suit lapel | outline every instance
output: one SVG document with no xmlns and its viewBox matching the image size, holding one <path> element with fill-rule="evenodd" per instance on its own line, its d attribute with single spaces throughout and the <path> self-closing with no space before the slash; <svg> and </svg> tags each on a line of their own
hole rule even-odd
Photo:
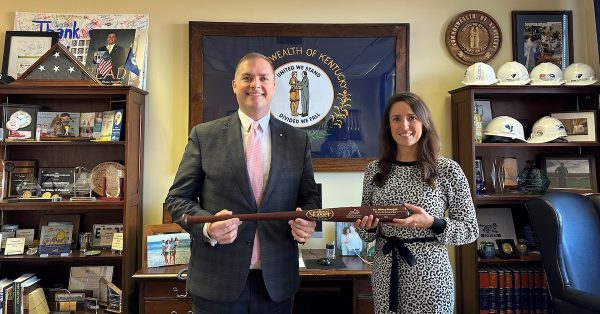
<svg viewBox="0 0 600 314">
<path fill-rule="evenodd" d="M 244 197 L 250 206 L 250 208 L 256 208 L 254 197 L 250 186 L 242 140 L 241 129 L 241 123 L 237 114 L 232 114 L 229 119 L 227 119 L 222 130 L 225 140 L 225 149 L 231 151 L 231 155 L 224 162 L 230 162 L 230 171 L 232 171 L 232 176 L 235 177 L 237 183 Z"/>
<path fill-rule="evenodd" d="M 263 204 L 267 203 L 268 200 L 273 191 L 274 185 L 277 184 L 277 180 L 276 176 L 280 173 L 281 168 L 283 165 L 283 157 L 286 153 L 284 145 L 287 134 L 283 129 L 281 123 L 272 116 L 270 120 L 271 140 L 271 161 L 269 173 L 269 177 L 263 194 L 262 201 Z"/>
</svg>

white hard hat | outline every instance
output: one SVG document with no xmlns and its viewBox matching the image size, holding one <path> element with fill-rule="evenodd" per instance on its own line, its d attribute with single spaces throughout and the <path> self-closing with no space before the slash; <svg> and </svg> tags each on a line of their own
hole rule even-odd
<svg viewBox="0 0 600 314">
<path fill-rule="evenodd" d="M 561 140 L 566 141 L 567 135 L 566 129 L 562 122 L 554 117 L 545 116 L 540 119 L 533 125 L 531 134 L 527 142 L 530 143 L 545 143 L 553 141 L 560 138 Z"/>
<path fill-rule="evenodd" d="M 563 78 L 562 71 L 558 66 L 554 64 L 549 62 L 545 62 L 538 65 L 532 69 L 530 76 L 532 80 L 531 85 L 562 85 L 564 82 Z"/>
<path fill-rule="evenodd" d="M 498 85 L 525 85 L 531 81 L 529 74 L 526 67 L 520 63 L 515 61 L 507 62 L 497 69 L 497 73 L 498 81 Z"/>
<path fill-rule="evenodd" d="M 567 85 L 589 85 L 597 82 L 596 76 L 594 71 L 591 66 L 583 63 L 573 63 L 566 68 L 564 72 L 564 77 Z"/>
<path fill-rule="evenodd" d="M 462 83 L 466 85 L 491 85 L 496 83 L 497 81 L 495 73 L 492 67 L 487 64 L 480 62 L 471 65 L 466 69 Z"/>
<path fill-rule="evenodd" d="M 524 132 L 522 124 L 514 118 L 507 116 L 499 116 L 492 119 L 486 126 L 484 134 L 489 137 L 500 137 L 503 141 L 507 141 L 507 139 L 514 141 L 522 142 L 526 142 L 524 136 Z"/>
</svg>

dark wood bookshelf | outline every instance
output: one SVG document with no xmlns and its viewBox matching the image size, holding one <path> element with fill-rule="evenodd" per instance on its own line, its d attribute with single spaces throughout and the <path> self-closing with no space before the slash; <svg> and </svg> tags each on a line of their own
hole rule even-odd
<svg viewBox="0 0 600 314">
<path fill-rule="evenodd" d="M 518 237 L 519 233 L 517 226 L 521 227 L 531 223 L 525 210 L 524 203 L 539 196 L 524 194 L 518 191 L 507 191 L 500 193 L 495 191 L 490 175 L 494 157 L 513 157 L 517 159 L 518 172 L 524 169 L 526 160 L 534 160 L 539 167 L 542 158 L 548 157 L 593 155 L 597 164 L 600 160 L 600 142 L 541 143 L 537 144 L 523 143 L 475 143 L 473 128 L 475 100 L 489 100 L 493 117 L 505 115 L 527 123 L 525 127 L 525 137 L 530 136 L 530 128 L 538 119 L 556 112 L 595 111 L 598 118 L 600 86 L 596 85 L 582 86 L 494 86 L 465 86 L 449 91 L 451 100 L 453 159 L 460 164 L 469 182 L 475 206 L 483 208 L 504 207 L 510 208 Z M 541 255 L 535 254 L 513 259 L 483 259 L 479 257 L 476 243 L 458 247 L 456 252 L 457 260 L 457 313 L 472 314 L 480 313 L 479 302 L 479 283 L 478 270 L 481 265 L 502 265 L 541 264 Z M 481 156 L 487 194 L 477 196 L 475 182 L 475 158 Z M 595 165 L 595 178 L 600 178 L 598 174 L 599 167 Z M 598 127 L 596 127 L 596 137 L 598 140 Z"/>
<path fill-rule="evenodd" d="M 65 198 L 62 202 L 16 202 L 10 199 L 0 200 L 0 224 L 17 224 L 20 229 L 35 229 L 35 240 L 40 238 L 40 220 L 42 216 L 58 214 L 79 216 L 79 234 L 92 231 L 95 224 L 123 224 L 124 249 L 121 255 L 104 249 L 98 256 L 83 256 L 78 250 L 78 244 L 68 256 L 15 255 L 9 256 L 0 255 L 0 278 L 16 278 L 20 273 L 33 272 L 40 277 L 45 288 L 55 285 L 68 286 L 70 268 L 74 266 L 114 266 L 112 282 L 123 290 L 123 313 L 137 313 L 137 304 L 135 296 L 135 285 L 132 276 L 141 265 L 142 199 L 145 99 L 147 92 L 131 86 L 113 86 L 85 84 L 63 81 L 43 84 L 24 80 L 7 85 L 0 85 L 0 103 L 39 105 L 39 111 L 62 112 L 101 112 L 116 109 L 111 107 L 117 102 L 124 110 L 124 126 L 121 130 L 121 141 L 103 142 L 84 140 L 34 141 L 0 141 L 0 157 L 3 161 L 20 160 L 35 160 L 37 164 L 36 175 L 40 168 L 72 168 L 81 166 L 91 170 L 100 163 L 109 161 L 122 163 L 125 167 L 121 190 L 122 198 L 116 201 L 72 202 Z M 6 196 L 7 184 L 2 188 Z"/>
</svg>

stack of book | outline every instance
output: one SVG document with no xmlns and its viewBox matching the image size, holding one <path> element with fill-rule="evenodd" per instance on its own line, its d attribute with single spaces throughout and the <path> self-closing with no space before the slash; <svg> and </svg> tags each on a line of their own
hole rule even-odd
<svg viewBox="0 0 600 314">
<path fill-rule="evenodd" d="M 32 273 L 26 273 L 13 280 L 9 279 L 4 279 L 0 280 L 0 313 L 16 314 L 31 313 L 48 313 L 49 311 L 48 306 L 41 283 L 41 279 Z"/>
<path fill-rule="evenodd" d="M 550 313 L 551 309 L 550 295 L 548 289 L 545 273 L 542 267 L 538 265 L 484 265 L 479 267 L 479 288 L 480 314 L 493 314 L 510 313 L 521 314 Z"/>
</svg>

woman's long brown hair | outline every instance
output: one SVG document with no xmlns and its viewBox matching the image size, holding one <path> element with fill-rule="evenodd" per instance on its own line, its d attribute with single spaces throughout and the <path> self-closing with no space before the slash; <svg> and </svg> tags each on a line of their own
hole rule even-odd
<svg viewBox="0 0 600 314">
<path fill-rule="evenodd" d="M 385 184 L 392 168 L 392 164 L 395 159 L 397 151 L 397 144 L 393 138 L 391 133 L 390 120 L 390 112 L 393 105 L 398 102 L 404 102 L 408 104 L 421 122 L 422 124 L 422 135 L 418 143 L 418 155 L 416 163 L 422 172 L 423 180 L 431 187 L 435 187 L 435 180 L 439 174 L 437 162 L 441 149 L 441 142 L 431 117 L 431 113 L 425 103 L 418 95 L 408 92 L 394 94 L 388 101 L 384 113 L 384 117 L 379 136 L 381 149 L 381 153 L 378 165 L 379 171 L 374 178 L 374 182 L 376 186 L 381 187 Z"/>
</svg>

